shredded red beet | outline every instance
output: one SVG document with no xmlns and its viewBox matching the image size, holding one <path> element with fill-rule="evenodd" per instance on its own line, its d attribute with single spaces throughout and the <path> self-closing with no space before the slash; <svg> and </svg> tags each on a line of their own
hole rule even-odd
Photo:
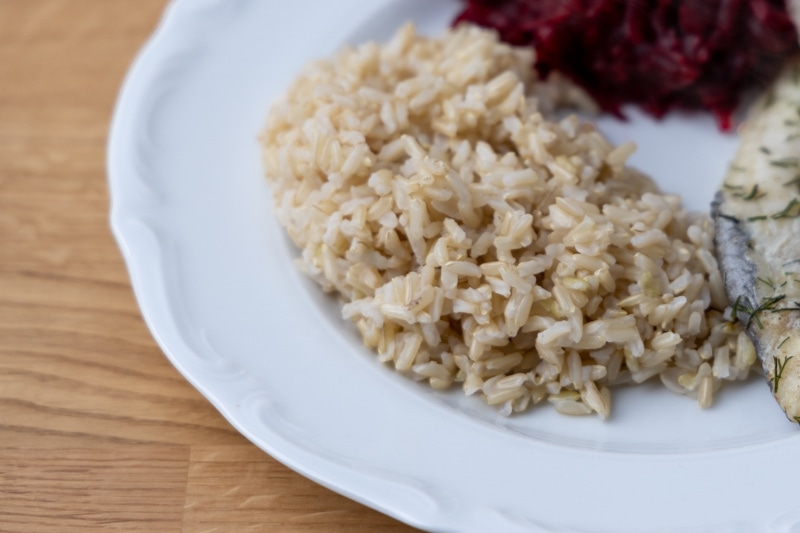
<svg viewBox="0 0 800 533">
<path fill-rule="evenodd" d="M 715 114 L 722 129 L 730 129 L 732 115 L 744 90 L 766 84 L 774 78 L 787 56 L 798 52 L 798 36 L 783 0 L 466 0 L 467 6 L 457 19 L 496 29 L 503 40 L 516 45 L 533 45 L 537 52 L 537 68 L 543 76 L 553 69 L 562 72 L 587 90 L 605 110 L 619 115 L 621 104 L 632 103 L 659 117 L 671 109 L 706 109 Z"/>
</svg>

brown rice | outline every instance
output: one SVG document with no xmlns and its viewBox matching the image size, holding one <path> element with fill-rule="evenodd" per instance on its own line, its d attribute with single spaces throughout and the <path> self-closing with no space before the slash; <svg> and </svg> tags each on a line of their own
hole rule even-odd
<svg viewBox="0 0 800 533">
<path fill-rule="evenodd" d="M 713 227 L 707 215 L 686 213 L 677 196 L 661 194 L 649 178 L 624 165 L 635 145 L 612 146 L 592 125 L 573 116 L 557 121 L 547 118 L 560 106 L 580 100 L 581 94 L 563 81 L 537 81 L 531 52 L 503 44 L 489 31 L 463 26 L 434 39 L 420 36 L 407 24 L 386 45 L 364 44 L 308 66 L 270 113 L 262 136 L 265 171 L 273 191 L 279 219 L 302 252 L 298 267 L 328 291 L 336 291 L 344 301 L 343 316 L 355 323 L 365 343 L 399 371 L 441 390 L 459 382 L 467 394 L 479 394 L 507 415 L 546 399 L 565 414 L 610 414 L 610 385 L 642 382 L 658 376 L 668 389 L 694 397 L 705 407 L 722 381 L 744 379 L 756 357 L 748 338 L 731 321 L 713 248 Z"/>
</svg>

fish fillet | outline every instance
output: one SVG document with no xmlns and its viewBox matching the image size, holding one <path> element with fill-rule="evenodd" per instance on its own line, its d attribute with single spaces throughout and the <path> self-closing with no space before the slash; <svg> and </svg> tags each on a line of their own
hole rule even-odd
<svg viewBox="0 0 800 533">
<path fill-rule="evenodd" d="M 734 313 L 742 323 L 754 344 L 773 395 L 790 420 L 800 423 L 800 62 L 795 61 L 789 65 L 771 88 L 754 104 L 746 121 L 740 130 L 741 142 L 724 182 L 712 205 L 712 216 L 715 220 L 717 253 L 727 293 L 734 308 Z"/>
</svg>

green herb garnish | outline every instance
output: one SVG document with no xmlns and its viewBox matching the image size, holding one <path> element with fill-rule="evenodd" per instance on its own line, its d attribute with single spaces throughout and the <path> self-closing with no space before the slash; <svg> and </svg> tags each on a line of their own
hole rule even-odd
<svg viewBox="0 0 800 533">
<path fill-rule="evenodd" d="M 770 279 L 766 279 L 759 277 L 755 278 L 769 287 L 773 290 L 775 290 L 775 284 Z"/>
<path fill-rule="evenodd" d="M 783 184 L 784 187 L 789 187 L 795 185 L 799 187 L 800 187 L 800 176 L 798 176 L 793 179 Z"/>
<path fill-rule="evenodd" d="M 770 311 L 775 313 L 779 312 L 794 311 L 800 311 L 800 302 L 794 302 L 793 306 L 785 307 L 780 308 L 770 309 Z"/>
<path fill-rule="evenodd" d="M 759 187 L 757 183 L 747 195 L 742 198 L 743 200 L 748 201 L 758 199 L 766 195 L 766 193 L 759 193 Z"/>
<path fill-rule="evenodd" d="M 773 383 L 773 393 L 777 394 L 779 387 L 780 380 L 786 365 L 793 356 L 789 356 L 784 358 L 782 362 L 775 356 L 773 356 L 774 361 L 775 365 L 775 377 Z"/>
<path fill-rule="evenodd" d="M 734 316 L 738 316 L 740 311 L 748 315 L 746 327 L 750 327 L 750 325 L 754 320 L 759 329 L 763 329 L 763 324 L 758 315 L 767 311 L 772 312 L 786 310 L 794 310 L 789 308 L 783 309 L 776 308 L 776 304 L 785 299 L 785 295 L 773 296 L 775 297 L 764 298 L 758 306 L 754 307 L 746 297 L 739 296 L 734 304 L 733 311 Z"/>
<path fill-rule="evenodd" d="M 768 163 L 774 167 L 789 168 L 797 168 L 797 165 L 800 161 L 795 157 L 785 157 L 782 159 L 774 159 Z"/>
<path fill-rule="evenodd" d="M 800 209 L 795 210 L 796 212 L 792 214 L 792 211 L 795 207 L 800 206 L 796 198 L 791 200 L 785 208 L 781 211 L 771 216 L 772 219 L 793 218 L 797 218 L 800 214 Z"/>
<path fill-rule="evenodd" d="M 795 157 L 789 157 L 787 158 L 779 159 L 770 161 L 770 165 L 783 168 L 797 168 L 799 160 Z"/>
</svg>

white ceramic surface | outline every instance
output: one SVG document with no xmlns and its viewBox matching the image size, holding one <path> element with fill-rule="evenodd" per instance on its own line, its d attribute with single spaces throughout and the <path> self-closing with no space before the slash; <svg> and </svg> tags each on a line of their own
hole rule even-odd
<svg viewBox="0 0 800 533">
<path fill-rule="evenodd" d="M 612 420 L 563 417 L 546 406 L 505 419 L 476 399 L 463 397 L 459 391 L 439 393 L 393 374 L 362 347 L 353 329 L 339 318 L 337 305 L 293 269 L 294 250 L 273 218 L 270 194 L 262 178 L 256 136 L 270 104 L 309 58 L 328 54 L 343 43 L 386 38 L 400 23 L 414 18 L 425 33 L 441 31 L 459 8 L 457 0 L 292 0 L 176 0 L 170 5 L 159 28 L 133 66 L 122 91 L 112 127 L 109 158 L 113 229 L 126 260 L 136 295 L 148 325 L 169 359 L 239 431 L 272 456 L 321 484 L 418 527 L 434 531 L 493 532 L 800 532 L 800 507 L 795 478 L 800 469 L 800 430 L 786 421 L 760 379 L 722 389 L 712 409 L 704 410 L 656 385 L 615 391 Z M 658 124 L 634 112 L 627 124 L 604 118 L 600 126 L 617 142 L 635 137 L 641 147 L 632 162 L 655 176 L 666 189 L 683 193 L 689 206 L 706 209 L 736 143 L 734 136 L 719 135 L 710 119 L 677 117 Z"/>
</svg>

